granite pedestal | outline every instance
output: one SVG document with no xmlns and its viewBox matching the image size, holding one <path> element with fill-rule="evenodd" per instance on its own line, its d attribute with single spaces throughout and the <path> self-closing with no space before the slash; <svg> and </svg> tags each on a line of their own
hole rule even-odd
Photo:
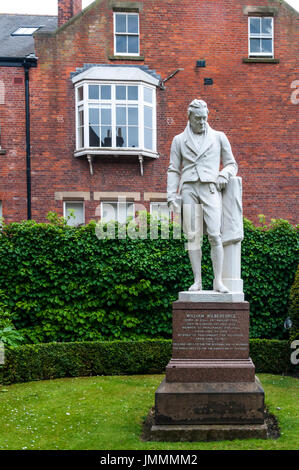
<svg viewBox="0 0 299 470">
<path fill-rule="evenodd" d="M 264 421 L 264 390 L 255 375 L 255 367 L 249 356 L 249 303 L 244 301 L 243 293 L 218 294 L 211 292 L 186 293 L 179 294 L 179 300 L 173 303 L 173 338 L 172 357 L 166 368 L 166 376 L 155 393 L 155 423 L 152 427 L 152 436 L 161 439 L 162 435 L 167 440 L 172 440 L 171 435 L 177 440 L 180 434 L 182 440 L 186 440 L 186 436 L 193 436 L 192 440 L 205 440 L 205 436 L 220 436 L 225 439 L 252 437 L 253 428 L 255 437 L 267 438 L 267 431 Z"/>
</svg>

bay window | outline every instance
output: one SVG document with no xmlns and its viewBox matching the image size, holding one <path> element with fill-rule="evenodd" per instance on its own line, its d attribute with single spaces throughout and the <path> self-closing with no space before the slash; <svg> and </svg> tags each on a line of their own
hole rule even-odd
<svg viewBox="0 0 299 470">
<path fill-rule="evenodd" d="M 139 84 L 110 84 L 86 82 L 78 87 L 77 92 L 77 149 L 88 148 L 101 148 L 146 149 L 150 151 L 155 151 L 155 142 L 154 135 L 155 119 L 154 112 L 155 108 L 154 101 L 154 89 L 147 85 Z"/>
<path fill-rule="evenodd" d="M 75 157 L 86 156 L 91 166 L 91 174 L 93 174 L 92 163 L 95 156 L 113 155 L 117 156 L 128 155 L 138 156 L 140 164 L 141 174 L 143 174 L 143 157 L 158 158 L 156 147 L 156 91 L 160 78 L 154 71 L 149 71 L 146 66 L 131 66 L 89 65 L 81 71 L 73 73 L 72 80 L 75 86 L 76 108 L 76 142 Z"/>
</svg>

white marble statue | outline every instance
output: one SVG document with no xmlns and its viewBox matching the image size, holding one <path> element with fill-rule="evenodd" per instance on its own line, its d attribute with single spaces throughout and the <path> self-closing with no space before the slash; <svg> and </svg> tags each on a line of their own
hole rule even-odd
<svg viewBox="0 0 299 470">
<path fill-rule="evenodd" d="M 188 122 L 184 132 L 174 137 L 171 148 L 170 162 L 168 170 L 167 193 L 168 203 L 173 212 L 180 212 L 183 208 L 183 223 L 190 260 L 194 276 L 194 282 L 189 291 L 202 291 L 201 266 L 201 253 L 202 233 L 206 230 L 211 248 L 211 254 L 214 276 L 214 290 L 221 293 L 226 293 L 233 290 L 242 291 L 241 280 L 235 281 L 239 283 L 236 290 L 233 282 L 230 278 L 231 286 L 224 285 L 223 278 L 235 276 L 234 271 L 239 271 L 236 275 L 240 278 L 240 247 L 243 234 L 241 192 L 241 178 L 235 178 L 238 168 L 228 140 L 225 134 L 211 128 L 207 122 L 208 116 L 207 104 L 202 100 L 195 100 L 191 102 L 188 109 Z M 224 252 L 225 248 L 230 259 L 224 260 Z M 236 268 L 230 263 L 235 263 Z"/>
</svg>

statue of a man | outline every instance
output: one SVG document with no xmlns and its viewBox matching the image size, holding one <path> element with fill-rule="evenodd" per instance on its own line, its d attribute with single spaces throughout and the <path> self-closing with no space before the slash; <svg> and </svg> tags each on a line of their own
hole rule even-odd
<svg viewBox="0 0 299 470">
<path fill-rule="evenodd" d="M 225 134 L 211 128 L 207 123 L 208 115 L 207 104 L 202 100 L 194 99 L 188 107 L 188 116 L 189 120 L 184 132 L 174 137 L 171 148 L 170 163 L 168 170 L 167 195 L 169 207 L 175 212 L 180 212 L 179 203 L 180 199 L 183 207 L 183 224 L 188 243 L 189 256 L 194 276 L 194 283 L 188 290 L 193 291 L 202 290 L 201 271 L 201 237 L 197 237 L 196 216 L 198 208 L 201 204 L 203 217 L 211 248 L 211 254 L 214 276 L 214 290 L 224 293 L 229 291 L 222 282 L 223 250 L 221 231 L 222 208 L 221 191 L 225 189 L 231 176 L 236 176 L 238 168 L 228 140 Z"/>
</svg>

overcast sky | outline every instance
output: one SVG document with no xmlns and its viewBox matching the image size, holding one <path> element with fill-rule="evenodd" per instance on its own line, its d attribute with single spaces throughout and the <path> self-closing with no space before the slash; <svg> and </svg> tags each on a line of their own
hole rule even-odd
<svg viewBox="0 0 299 470">
<path fill-rule="evenodd" d="M 40 14 L 57 15 L 57 0 L 0 0 L 0 13 L 15 13 Z M 287 0 L 290 5 L 291 5 L 299 11 L 299 0 Z M 93 0 L 82 0 L 83 8 L 93 2 Z"/>
</svg>

